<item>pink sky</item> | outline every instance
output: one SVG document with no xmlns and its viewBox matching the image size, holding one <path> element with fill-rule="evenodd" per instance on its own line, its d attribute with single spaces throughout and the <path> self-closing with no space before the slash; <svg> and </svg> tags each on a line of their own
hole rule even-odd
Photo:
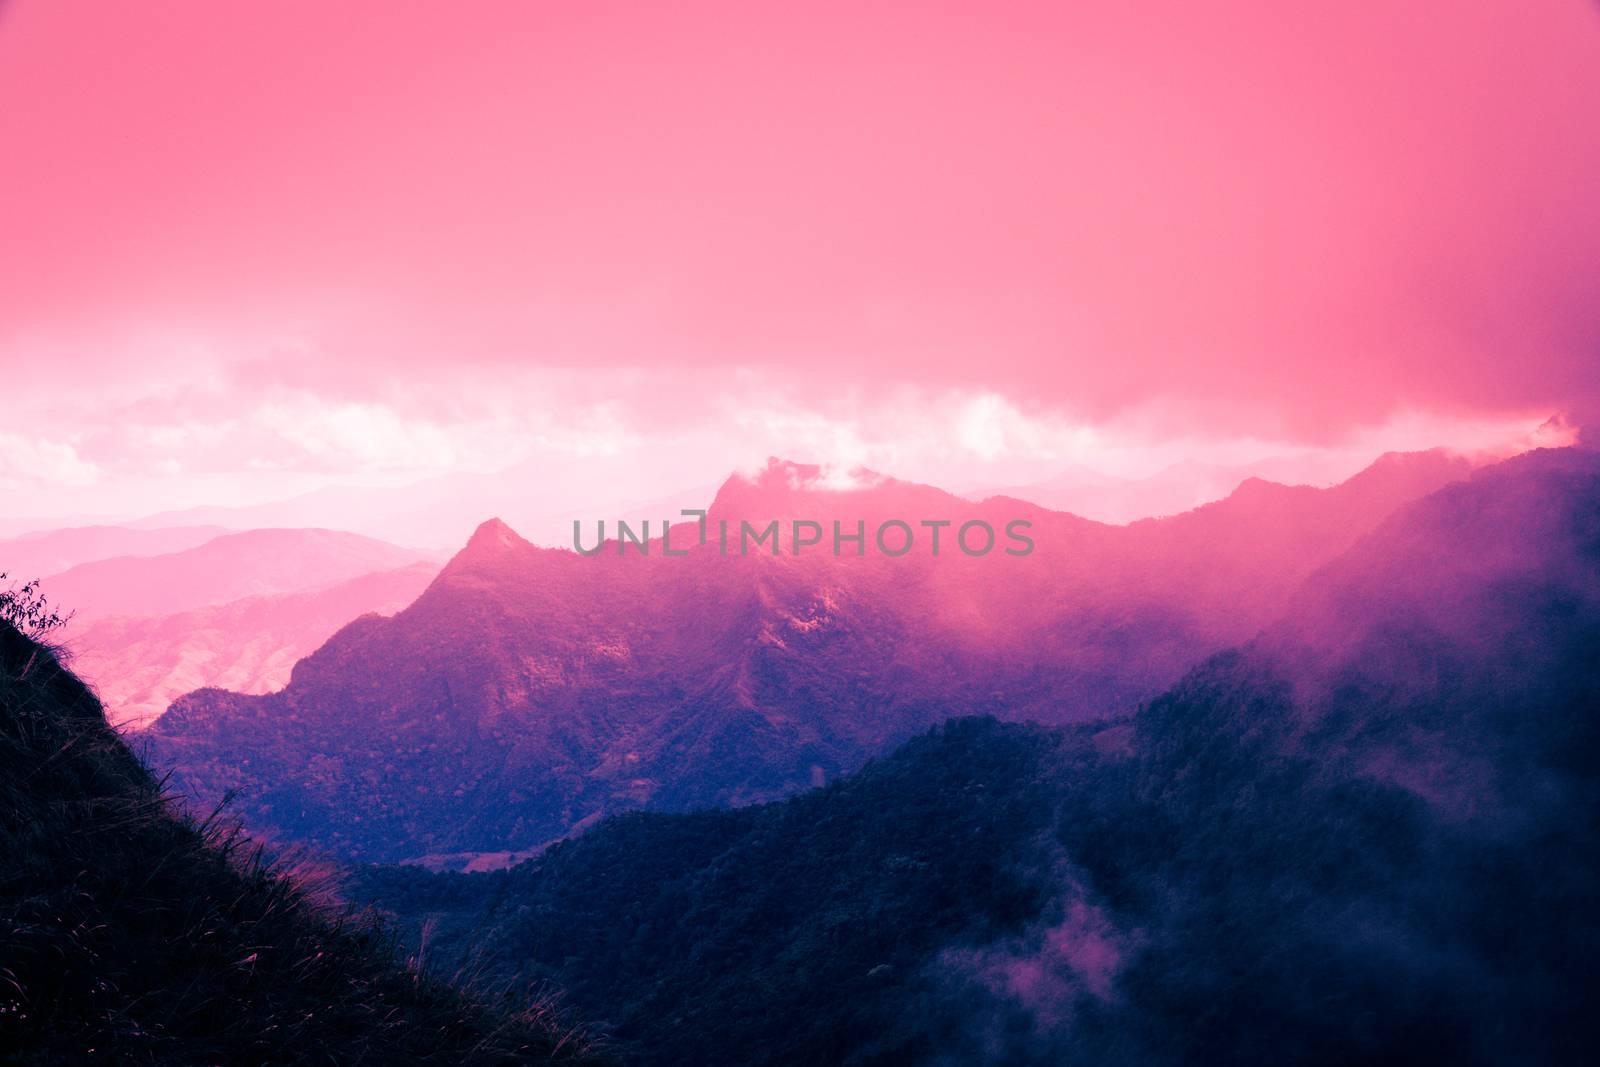
<svg viewBox="0 0 1600 1067">
<path fill-rule="evenodd" d="M 770 453 L 875 465 L 942 484 L 1015 484 L 1076 462 L 1136 473 L 1197 454 L 1228 461 L 1308 448 L 1366 450 L 1512 439 L 1600 386 L 1600 10 L 1580 0 L 1084 5 L 871 4 L 217 3 L 179 0 L 148 5 L 12 0 L 0 12 L 0 366 L 5 378 L 0 477 L 11 515 L 132 514 L 188 504 L 257 501 L 334 482 L 394 483 L 442 472 L 637 454 L 615 493 L 640 497 L 703 483 Z"/>
</svg>

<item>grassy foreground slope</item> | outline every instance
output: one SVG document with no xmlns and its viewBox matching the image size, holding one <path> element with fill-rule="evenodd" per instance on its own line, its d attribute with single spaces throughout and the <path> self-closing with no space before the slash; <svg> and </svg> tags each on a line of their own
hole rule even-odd
<svg viewBox="0 0 1600 1067">
<path fill-rule="evenodd" d="M 107 725 L 100 702 L 47 649 L 0 621 L 0 1062 L 19 1064 L 97 1063 L 208 1064 L 512 1064 L 585 1061 L 587 1054 L 538 1010 L 491 1007 L 397 964 L 382 933 L 365 923 L 340 919 L 316 903 L 300 882 L 262 864 L 246 843 L 223 832 L 195 825 L 170 809 L 158 784 Z"/>
</svg>

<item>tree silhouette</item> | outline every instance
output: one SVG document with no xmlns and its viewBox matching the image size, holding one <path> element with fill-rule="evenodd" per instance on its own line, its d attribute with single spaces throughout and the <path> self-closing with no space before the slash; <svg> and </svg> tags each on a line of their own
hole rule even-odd
<svg viewBox="0 0 1600 1067">
<path fill-rule="evenodd" d="M 37 642 L 51 633 L 64 627 L 73 616 L 73 611 L 63 615 L 51 606 L 41 591 L 38 578 L 0 590 L 0 618 Z M 0 583 L 9 578 L 5 572 L 0 572 Z"/>
</svg>

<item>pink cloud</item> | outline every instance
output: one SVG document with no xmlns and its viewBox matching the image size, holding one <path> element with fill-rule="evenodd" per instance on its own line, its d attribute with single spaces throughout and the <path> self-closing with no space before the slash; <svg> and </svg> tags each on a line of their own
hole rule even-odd
<svg viewBox="0 0 1600 1067">
<path fill-rule="evenodd" d="M 371 480 L 604 448 L 683 449 L 683 482 L 704 478 L 697 455 L 738 463 L 770 452 L 1006 484 L 1087 455 L 1131 470 L 1175 451 L 1422 446 L 1541 418 L 1600 387 L 1594 280 L 1599 276 L 1600 18 L 1580 0 L 1537 5 L 1400 3 L 1293 8 L 1260 0 L 1100 9 L 1034 3 L 987 13 L 965 6 L 700 4 L 623 11 L 492 2 L 463 11 L 286 2 L 247 13 L 189 0 L 151 12 L 19 1 L 0 13 L 0 143 L 9 147 L 0 178 L 0 372 L 24 408 L 11 432 L 148 496 L 162 472 L 246 472 L 241 491 L 260 497 L 289 483 L 250 471 Z M 1417 441 L 1406 420 L 1444 435 Z"/>
</svg>

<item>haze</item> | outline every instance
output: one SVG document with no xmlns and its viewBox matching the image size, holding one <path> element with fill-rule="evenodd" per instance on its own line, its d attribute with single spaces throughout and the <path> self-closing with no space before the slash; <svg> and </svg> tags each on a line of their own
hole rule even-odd
<svg viewBox="0 0 1600 1067">
<path fill-rule="evenodd" d="M 1462 3 L 1009 5 L 1003 16 L 971 5 L 206 4 L 116 5 L 22 0 L 0 8 L 0 369 L 5 377 L 0 476 L 13 516 L 132 518 L 165 508 L 255 504 L 330 485 L 402 485 L 431 476 L 517 469 L 513 487 L 557 509 L 703 487 L 771 455 L 877 469 L 958 489 L 1022 485 L 1074 467 L 1138 477 L 1183 459 L 1233 464 L 1286 455 L 1348 475 L 1386 448 L 1515 449 L 1552 416 L 1600 392 L 1596 280 L 1600 278 L 1600 18 L 1589 3 Z"/>
</svg>

